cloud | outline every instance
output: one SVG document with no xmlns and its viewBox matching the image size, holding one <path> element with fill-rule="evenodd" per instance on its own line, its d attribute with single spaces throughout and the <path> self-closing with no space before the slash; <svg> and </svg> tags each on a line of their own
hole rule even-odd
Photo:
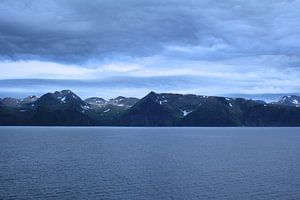
<svg viewBox="0 0 300 200">
<path fill-rule="evenodd" d="M 102 77 L 95 79 L 36 79 L 10 79 L 0 80 L 0 93 L 2 97 L 10 93 L 14 96 L 23 96 L 35 94 L 40 95 L 50 91 L 66 89 L 70 89 L 77 93 L 84 98 L 92 96 L 98 96 L 106 98 L 110 98 L 119 95 L 141 97 L 145 95 L 152 90 L 159 92 L 186 93 L 209 95 L 234 96 L 235 98 L 239 93 L 241 97 L 255 97 L 276 94 L 285 94 L 283 93 L 296 94 L 300 89 L 299 84 L 294 79 L 300 80 L 292 71 L 285 74 L 281 74 L 276 71 L 273 70 L 269 71 L 259 71 L 260 75 L 252 73 L 246 73 L 241 71 L 240 74 L 228 73 L 218 73 L 212 72 L 188 74 L 182 75 L 172 72 L 168 75 L 155 75 L 151 76 L 129 75 Z M 290 77 L 291 79 L 285 78 Z"/>
<path fill-rule="evenodd" d="M 57 62 L 78 63 L 86 62 L 91 59 L 101 59 L 105 57 L 120 55 L 126 55 L 135 57 L 155 55 L 174 47 L 176 51 L 185 49 L 187 45 L 191 47 L 184 53 L 197 54 L 197 59 L 216 59 L 237 57 L 247 55 L 264 55 L 268 54 L 299 55 L 300 49 L 300 43 L 298 39 L 300 32 L 300 15 L 298 11 L 300 7 L 299 1 L 276 0 L 268 0 L 263 2 L 256 0 L 243 2 L 234 0 L 226 1 L 196 1 L 192 0 L 184 1 L 174 0 L 160 1 L 156 0 L 150 1 L 137 0 L 129 1 L 86 1 L 48 0 L 14 1 L 2 0 L 0 7 L 0 40 L 1 44 L 0 53 L 2 59 L 11 59 L 15 60 L 32 59 L 48 60 Z"/>
<path fill-rule="evenodd" d="M 30 78 L 34 77 L 45 78 L 61 78 L 66 79 L 75 78 L 79 78 L 83 76 L 89 72 L 89 69 L 83 68 L 77 67 L 79 66 L 70 65 L 66 65 L 55 63 L 50 62 L 30 61 L 20 61 L 18 62 L 0 62 L 0 68 L 2 73 L 0 75 L 0 79 L 23 78 Z"/>
<path fill-rule="evenodd" d="M 135 64 L 119 63 L 109 63 L 111 64 L 107 64 L 101 67 L 104 67 L 102 68 L 108 71 L 119 72 L 126 72 L 138 70 L 140 68 L 139 66 Z"/>
<path fill-rule="evenodd" d="M 296 93 L 300 91 L 298 84 L 300 80 L 300 1 L 292 0 L 239 1 L 235 0 L 198 1 L 194 0 L 181 1 L 177 0 L 133 0 L 129 1 L 117 0 L 113 1 L 103 0 L 86 1 L 80 0 L 26 0 L 22 1 L 0 0 L 0 91 L 2 96 L 10 91 L 16 94 L 26 94 L 32 91 L 46 92 L 52 90 L 68 88 L 77 90 L 81 94 L 86 96 L 92 94 L 99 88 L 102 92 L 99 96 L 112 96 L 112 94 L 121 93 L 131 96 L 141 96 L 152 90 L 163 92 L 174 92 L 208 94 L 271 94 Z"/>
</svg>

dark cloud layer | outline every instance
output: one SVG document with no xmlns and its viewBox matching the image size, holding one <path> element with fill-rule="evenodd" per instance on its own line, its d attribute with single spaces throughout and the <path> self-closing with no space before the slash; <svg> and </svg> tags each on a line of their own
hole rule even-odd
<svg viewBox="0 0 300 200">
<path fill-rule="evenodd" d="M 177 0 L 153 0 L 149 1 L 139 0 L 126 1 L 122 0 L 96 0 L 92 1 L 72 0 L 26 0 L 20 1 L 0 0 L 0 55 L 1 59 L 24 60 L 36 59 L 72 63 L 84 63 L 90 60 L 100 60 L 105 57 L 114 57 L 131 56 L 136 57 L 160 54 L 172 56 L 184 56 L 192 59 L 219 59 L 258 55 L 274 55 L 299 56 L 300 52 L 300 28 L 299 24 L 300 18 L 299 10 L 300 2 L 291 0 L 268 0 L 262 1 L 256 0 L 246 1 L 230 0 L 226 1 L 220 0 L 213 1 L 205 0 L 200 1 L 192 0 L 181 1 Z M 171 47 L 186 46 L 189 51 L 176 51 Z"/>
<path fill-rule="evenodd" d="M 110 97 L 116 94 L 141 97 L 151 90 L 162 92 L 172 92 L 193 93 L 213 95 L 240 94 L 247 97 L 270 97 L 285 93 L 299 93 L 300 71 L 300 0 L 213 0 L 95 0 L 91 1 L 81 0 L 0 0 L 0 71 L 0 96 L 17 96 L 36 93 L 40 94 L 50 91 L 69 88 L 83 96 L 95 96 Z"/>
</svg>

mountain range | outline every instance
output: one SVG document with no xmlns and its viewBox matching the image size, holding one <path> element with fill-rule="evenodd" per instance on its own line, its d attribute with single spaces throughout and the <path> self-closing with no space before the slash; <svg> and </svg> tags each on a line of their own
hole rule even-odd
<svg viewBox="0 0 300 200">
<path fill-rule="evenodd" d="M 151 92 L 141 99 L 120 96 L 112 99 L 106 100 L 99 97 L 93 97 L 83 100 L 70 90 L 63 90 L 45 94 L 40 97 L 32 96 L 22 99 L 11 98 L 11 97 L 0 99 L 0 125 L 61 126 L 300 126 L 300 96 L 293 95 L 282 97 L 279 101 L 268 103 L 260 100 L 256 100 L 240 98 L 233 98 L 187 94 L 157 93 Z"/>
</svg>

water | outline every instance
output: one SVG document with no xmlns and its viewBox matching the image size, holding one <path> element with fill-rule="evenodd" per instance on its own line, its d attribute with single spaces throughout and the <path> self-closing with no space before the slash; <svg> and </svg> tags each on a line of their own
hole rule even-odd
<svg viewBox="0 0 300 200">
<path fill-rule="evenodd" d="M 300 199 L 300 128 L 294 128 L 97 128 L 89 128 L 9 127 L 0 127 L 0 199 L 147 199 L 190 199 L 271 199 L 275 200 Z"/>
</svg>

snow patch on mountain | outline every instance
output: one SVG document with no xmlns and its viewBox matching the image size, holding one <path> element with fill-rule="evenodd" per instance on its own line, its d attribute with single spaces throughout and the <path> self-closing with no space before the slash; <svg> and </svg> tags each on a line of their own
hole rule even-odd
<svg viewBox="0 0 300 200">
<path fill-rule="evenodd" d="M 169 101 L 167 100 L 160 100 L 159 103 L 161 106 L 163 103 L 167 103 Z"/>
<path fill-rule="evenodd" d="M 295 99 L 291 101 L 293 102 L 291 103 L 298 104 L 299 104 L 299 101 Z"/>
<path fill-rule="evenodd" d="M 81 107 L 86 110 L 91 108 L 87 105 L 85 105 L 81 106 Z"/>
<path fill-rule="evenodd" d="M 181 111 L 183 115 L 184 116 L 185 116 L 192 112 L 193 111 L 182 110 L 181 108 Z"/>
<path fill-rule="evenodd" d="M 60 97 L 60 99 L 62 103 L 66 103 L 66 97 Z"/>
</svg>

